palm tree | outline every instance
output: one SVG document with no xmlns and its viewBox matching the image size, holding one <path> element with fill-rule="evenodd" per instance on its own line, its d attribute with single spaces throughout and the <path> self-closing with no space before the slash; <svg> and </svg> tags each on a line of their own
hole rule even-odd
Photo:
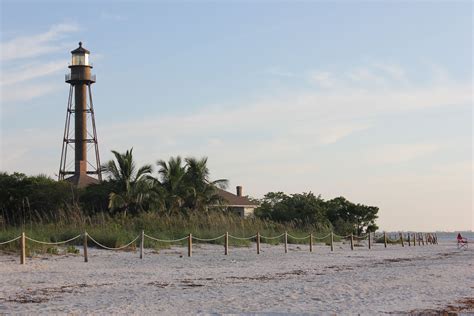
<svg viewBox="0 0 474 316">
<path fill-rule="evenodd" d="M 110 160 L 102 167 L 105 173 L 109 175 L 109 179 L 116 184 L 116 191 L 109 194 L 109 208 L 112 210 L 123 210 L 125 217 L 128 211 L 135 212 L 142 208 L 143 204 L 150 195 L 150 176 L 152 172 L 152 165 L 145 165 L 137 169 L 136 165 L 133 159 L 133 148 L 123 153 L 119 153 L 116 151 L 112 151 L 115 157 L 115 160 Z"/>
<path fill-rule="evenodd" d="M 184 166 L 181 156 L 176 157 L 171 157 L 168 162 L 161 160 L 157 161 L 159 177 L 155 189 L 161 196 L 164 203 L 164 208 L 171 214 L 180 211 L 185 213 L 188 211 L 202 211 L 207 210 L 207 206 L 212 205 L 220 204 L 221 200 L 216 188 L 225 188 L 227 185 L 227 180 L 221 179 L 215 181 L 211 181 L 209 175 L 209 170 L 207 166 L 207 158 L 198 159 L 194 158 L 186 158 Z"/>
<path fill-rule="evenodd" d="M 158 181 L 155 185 L 156 190 L 161 195 L 165 209 L 171 214 L 180 210 L 184 204 L 185 198 L 189 189 L 186 184 L 185 179 L 186 172 L 185 168 L 182 164 L 182 160 L 180 156 L 175 157 L 177 158 L 171 157 L 168 162 L 162 160 L 156 161 L 159 168 L 158 173 L 159 174 Z"/>
<path fill-rule="evenodd" d="M 222 202 L 221 197 L 218 195 L 217 188 L 225 189 L 228 184 L 228 180 L 224 179 L 220 179 L 213 181 L 210 180 L 210 174 L 209 169 L 207 166 L 207 157 L 204 157 L 198 160 L 198 159 L 192 157 L 185 159 L 186 163 L 186 174 L 185 176 L 186 182 L 191 189 L 187 196 L 186 207 L 192 211 L 200 210 L 199 211 L 207 210 L 207 206 L 219 204 Z"/>
</svg>

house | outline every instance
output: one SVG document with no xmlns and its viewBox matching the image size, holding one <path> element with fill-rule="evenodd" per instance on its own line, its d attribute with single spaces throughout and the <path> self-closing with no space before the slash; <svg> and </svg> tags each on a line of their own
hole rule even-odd
<svg viewBox="0 0 474 316">
<path fill-rule="evenodd" d="M 221 198 L 223 198 L 225 207 L 230 211 L 234 212 L 238 214 L 242 217 L 254 216 L 254 210 L 259 206 L 256 202 L 252 202 L 247 196 L 242 196 L 242 186 L 236 186 L 236 194 L 231 193 L 222 189 L 218 189 L 218 193 Z"/>
</svg>

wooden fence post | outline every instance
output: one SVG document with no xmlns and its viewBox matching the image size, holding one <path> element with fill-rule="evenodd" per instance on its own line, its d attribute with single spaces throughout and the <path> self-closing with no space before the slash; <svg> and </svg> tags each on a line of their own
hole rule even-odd
<svg viewBox="0 0 474 316">
<path fill-rule="evenodd" d="M 84 231 L 83 238 L 83 244 L 84 262 L 88 263 L 86 262 L 88 262 L 88 247 L 87 242 L 88 236 L 87 238 L 87 233 L 88 232 Z"/>
<path fill-rule="evenodd" d="M 387 236 L 385 231 L 384 233 L 384 246 L 386 249 L 387 245 Z"/>
<path fill-rule="evenodd" d="M 257 254 L 260 254 L 260 234 L 261 233 L 257 232 L 257 241 L 256 239 L 257 245 Z"/>
<path fill-rule="evenodd" d="M 411 244 L 410 233 L 408 231 L 408 245 L 410 248 Z"/>
<path fill-rule="evenodd" d="M 284 240 L 285 246 L 284 244 L 285 248 L 285 253 L 288 253 L 288 236 L 287 232 L 285 232 L 284 236 Z"/>
<path fill-rule="evenodd" d="M 435 244 L 438 244 L 437 232 L 436 234 L 435 232 Z"/>
<path fill-rule="evenodd" d="M 418 242 L 418 246 L 421 246 L 420 233 L 416 233 Z"/>
<path fill-rule="evenodd" d="M 188 237 L 188 257 L 192 257 L 192 234 L 190 233 Z"/>
<path fill-rule="evenodd" d="M 21 249 L 20 260 L 20 264 L 25 264 L 26 262 L 26 239 L 25 234 L 26 233 L 22 232 L 20 242 Z"/>
<path fill-rule="evenodd" d="M 404 247 L 403 233 L 400 233 L 400 238 L 402 247 Z"/>
<path fill-rule="evenodd" d="M 225 255 L 228 255 L 229 241 L 229 236 L 228 232 L 226 232 L 225 237 Z"/>
<path fill-rule="evenodd" d="M 354 250 L 353 239 L 353 234 L 351 234 L 350 238 L 351 246 L 351 250 Z"/>
<path fill-rule="evenodd" d="M 421 233 L 421 237 L 422 245 L 425 246 L 425 242 L 424 235 L 425 234 Z"/>
<path fill-rule="evenodd" d="M 331 232 L 331 241 L 330 245 L 331 247 L 331 251 L 334 251 L 333 242 L 334 244 L 333 232 Z"/>
<path fill-rule="evenodd" d="M 416 233 L 413 233 L 413 246 L 416 246 Z"/>
<path fill-rule="evenodd" d="M 368 232 L 368 248 L 370 251 L 371 247 L 371 234 L 372 233 Z"/>
<path fill-rule="evenodd" d="M 313 235 L 314 234 L 310 233 L 309 247 L 309 251 L 312 252 L 313 252 Z"/>
<path fill-rule="evenodd" d="M 143 259 L 144 249 L 144 230 L 142 230 L 141 234 L 140 249 L 140 259 Z"/>
</svg>

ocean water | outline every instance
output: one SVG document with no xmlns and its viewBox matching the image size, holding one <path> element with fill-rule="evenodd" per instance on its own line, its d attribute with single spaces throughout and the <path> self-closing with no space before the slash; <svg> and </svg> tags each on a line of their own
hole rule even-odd
<svg viewBox="0 0 474 316">
<path fill-rule="evenodd" d="M 457 237 L 458 233 L 461 233 L 462 237 L 467 238 L 469 242 L 474 244 L 474 232 L 472 231 L 457 231 L 455 232 L 435 232 L 438 238 L 439 243 L 440 242 L 450 242 L 457 243 Z M 396 240 L 399 238 L 399 232 L 387 232 L 387 235 L 389 239 Z M 376 234 L 383 234 L 383 232 L 379 232 Z M 408 232 L 404 232 L 405 235 Z M 413 234 L 413 231 L 409 233 Z"/>
<path fill-rule="evenodd" d="M 470 242 L 474 243 L 474 232 L 470 231 L 460 231 L 456 232 L 436 232 L 436 233 L 438 237 L 438 241 L 448 242 L 449 241 L 457 242 L 457 237 L 458 233 L 461 233 L 462 237 L 467 238 L 469 242 Z"/>
</svg>

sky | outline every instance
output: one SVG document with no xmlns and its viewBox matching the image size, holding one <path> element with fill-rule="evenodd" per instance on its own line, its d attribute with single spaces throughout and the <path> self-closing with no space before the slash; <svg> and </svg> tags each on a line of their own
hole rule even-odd
<svg viewBox="0 0 474 316">
<path fill-rule="evenodd" d="M 354 202 L 379 206 L 379 228 L 389 230 L 472 230 L 474 226 L 472 197 L 473 47 L 473 5 L 471 1 L 333 1 L 286 2 L 282 1 L 180 1 L 176 2 L 158 1 L 84 1 L 71 3 L 62 1 L 1 1 L 0 171 L 57 176 L 69 89 L 64 79 L 72 50 L 82 41 L 90 53 L 97 81 L 92 87 L 101 161 L 112 159 L 111 150 L 122 152 L 132 147 L 138 164 L 155 163 L 173 156 L 207 157 L 212 179 L 229 178 L 229 191 L 242 184 L 245 195 L 260 198 L 268 192 L 281 191 L 290 194 L 310 191 L 328 200 L 341 195 Z"/>
</svg>

